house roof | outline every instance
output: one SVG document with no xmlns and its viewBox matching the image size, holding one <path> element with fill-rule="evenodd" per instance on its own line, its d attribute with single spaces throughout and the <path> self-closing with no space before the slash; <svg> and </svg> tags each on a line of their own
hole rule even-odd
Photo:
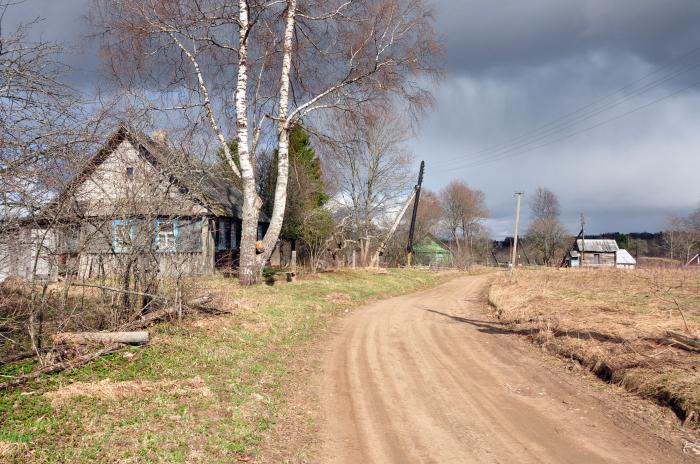
<svg viewBox="0 0 700 464">
<path fill-rule="evenodd" d="M 218 216 L 241 218 L 241 210 L 244 196 L 231 179 L 215 168 L 183 152 L 175 150 L 167 145 L 156 141 L 137 130 L 127 126 L 120 126 L 104 145 L 90 160 L 85 167 L 71 182 L 66 190 L 70 191 L 83 182 L 123 141 L 128 140 L 137 150 L 139 154 L 157 169 L 170 176 L 193 197 Z M 269 220 L 261 214 L 261 221 Z"/>
<path fill-rule="evenodd" d="M 427 233 L 419 240 L 414 244 L 413 251 L 417 253 L 451 254 L 452 252 L 447 245 L 431 233 Z"/>
<path fill-rule="evenodd" d="M 616 264 L 635 265 L 636 261 L 632 255 L 625 249 L 619 249 L 616 255 Z"/>
<path fill-rule="evenodd" d="M 686 263 L 686 266 L 700 266 L 700 253 L 698 253 Z"/>
<path fill-rule="evenodd" d="M 578 251 L 592 252 L 599 253 L 608 253 L 617 252 L 619 248 L 616 241 L 612 239 L 585 239 L 585 244 L 583 239 L 577 239 L 576 244 Z"/>
</svg>

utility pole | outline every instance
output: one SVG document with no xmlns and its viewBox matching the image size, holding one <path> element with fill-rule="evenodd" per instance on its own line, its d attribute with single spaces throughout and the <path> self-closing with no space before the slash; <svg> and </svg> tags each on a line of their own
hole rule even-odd
<svg viewBox="0 0 700 464">
<path fill-rule="evenodd" d="M 516 200 L 516 214 L 514 234 L 513 249 L 512 253 L 511 266 L 512 266 L 511 271 L 512 273 L 515 269 L 517 258 L 518 233 L 519 231 L 520 209 L 522 192 L 515 192 Z"/>
<path fill-rule="evenodd" d="M 425 162 L 421 161 L 419 173 L 418 182 L 415 187 L 415 197 L 414 201 L 412 217 L 409 232 L 407 248 L 407 265 L 409 268 L 412 264 L 413 244 L 414 238 L 415 224 L 417 215 L 422 184 L 424 172 Z"/>
<path fill-rule="evenodd" d="M 400 222 L 414 198 L 415 198 L 416 193 L 414 189 L 410 196 L 404 205 L 402 209 L 396 218 L 394 223 L 391 228 L 389 232 L 380 245 L 373 256 L 369 267 L 374 267 L 378 265 L 379 261 L 379 257 L 382 255 L 387 243 L 393 235 L 397 228 Z"/>
<path fill-rule="evenodd" d="M 583 265 L 585 254 L 585 233 L 584 229 L 585 225 L 585 218 L 583 214 L 583 213 L 580 214 L 581 230 L 581 235 L 582 243 L 580 253 L 581 253 L 580 258 L 580 266 L 583 267 Z"/>
</svg>

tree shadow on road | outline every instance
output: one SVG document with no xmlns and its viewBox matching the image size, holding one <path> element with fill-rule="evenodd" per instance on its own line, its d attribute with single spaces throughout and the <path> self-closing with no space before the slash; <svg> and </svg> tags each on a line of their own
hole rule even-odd
<svg viewBox="0 0 700 464">
<path fill-rule="evenodd" d="M 494 321 L 470 319 L 445 313 L 424 307 L 425 311 L 437 314 L 448 318 L 454 321 L 471 325 L 477 328 L 479 332 L 490 334 L 519 335 L 529 336 L 539 332 L 540 329 L 536 327 L 524 328 L 515 328 L 506 323 Z M 595 331 L 581 330 L 566 330 L 551 329 L 552 333 L 554 337 L 565 337 L 581 339 L 592 339 L 603 342 L 622 344 L 626 342 L 620 337 Z"/>
</svg>

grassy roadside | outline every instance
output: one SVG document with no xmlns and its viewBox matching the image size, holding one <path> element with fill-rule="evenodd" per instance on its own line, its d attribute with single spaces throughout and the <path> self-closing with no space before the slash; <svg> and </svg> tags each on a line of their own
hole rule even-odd
<svg viewBox="0 0 700 464">
<path fill-rule="evenodd" d="M 556 355 L 577 361 L 605 381 L 621 385 L 629 391 L 671 407 L 681 420 L 696 427 L 700 421 L 700 355 L 662 343 L 667 331 L 683 333 L 686 329 L 679 308 L 684 314 L 691 334 L 700 334 L 700 279 L 698 273 L 685 270 L 622 270 L 610 269 L 584 270 L 522 269 L 513 280 L 504 274 L 495 279 L 489 293 L 489 301 L 501 321 L 513 333 L 523 335 Z"/>
<path fill-rule="evenodd" d="M 229 279 L 212 279 L 201 283 L 225 301 L 236 301 L 240 306 L 232 315 L 195 320 L 182 325 L 162 324 L 151 329 L 152 343 L 143 349 L 132 349 L 102 358 L 82 368 L 47 377 L 22 389 L 0 393 L 0 462 L 73 463 L 101 462 L 140 463 L 175 462 L 202 463 L 233 462 L 256 457 L 264 446 L 263 440 L 275 428 L 286 399 L 286 382 L 293 374 L 288 367 L 297 364 L 298 347 L 315 339 L 328 320 L 348 308 L 379 298 L 404 293 L 439 283 L 445 276 L 410 270 L 391 270 L 385 274 L 362 272 L 329 273 L 303 279 L 292 285 L 282 284 L 245 289 Z M 30 369 L 30 365 L 18 365 L 0 372 L 5 378 Z"/>
</svg>

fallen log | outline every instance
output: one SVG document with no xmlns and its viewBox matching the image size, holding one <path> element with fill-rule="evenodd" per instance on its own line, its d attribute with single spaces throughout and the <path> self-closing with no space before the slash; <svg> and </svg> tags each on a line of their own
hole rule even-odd
<svg viewBox="0 0 700 464">
<path fill-rule="evenodd" d="M 661 344 L 668 345 L 676 348 L 695 353 L 700 353 L 700 340 L 680 334 L 675 332 L 667 331 L 666 336 L 653 339 L 655 341 Z"/>
<path fill-rule="evenodd" d="M 134 331 L 132 332 L 92 332 L 70 333 L 59 333 L 52 336 L 52 340 L 54 344 L 82 345 L 83 344 L 97 343 L 110 344 L 115 343 L 135 345 L 141 345 L 149 343 L 149 333 L 146 331 Z"/>
<path fill-rule="evenodd" d="M 45 374 L 56 373 L 71 368 L 79 367 L 99 357 L 116 352 L 124 345 L 111 345 L 101 350 L 76 357 L 70 361 L 46 366 L 36 371 L 21 376 L 0 384 L 0 391 L 21 385 L 36 379 Z"/>
<path fill-rule="evenodd" d="M 687 336 L 676 332 L 666 331 L 666 336 L 684 344 L 692 347 L 700 351 L 700 339 L 692 337 Z"/>
</svg>

